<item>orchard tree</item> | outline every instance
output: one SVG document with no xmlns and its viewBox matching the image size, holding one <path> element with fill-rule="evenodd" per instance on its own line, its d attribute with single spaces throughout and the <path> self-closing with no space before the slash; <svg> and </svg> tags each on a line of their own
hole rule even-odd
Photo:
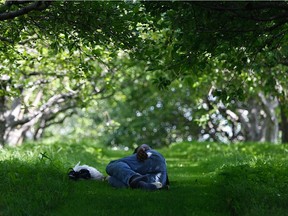
<svg viewBox="0 0 288 216">
<path fill-rule="evenodd" d="M 113 92 L 111 87 L 114 74 L 117 68 L 108 67 L 106 63 L 109 57 L 101 47 L 88 48 L 82 46 L 82 54 L 78 51 L 70 52 L 63 50 L 56 53 L 46 48 L 44 44 L 37 43 L 34 49 L 26 44 L 14 48 L 21 52 L 21 57 L 17 59 L 12 63 L 3 58 L 2 65 L 2 85 L 3 92 L 1 104 L 5 121 L 2 125 L 2 140 L 12 145 L 21 144 L 24 137 L 28 135 L 32 138 L 37 139 L 41 137 L 44 130 L 50 125 L 63 122 L 66 118 L 74 114 L 77 107 L 84 107 L 88 105 L 91 100 L 111 96 Z M 101 60 L 92 54 L 97 51 L 101 53 Z"/>
<path fill-rule="evenodd" d="M 21 144 L 24 137 L 28 135 L 34 138 L 39 138 L 47 127 L 53 124 L 62 122 L 68 117 L 75 113 L 75 108 L 87 106 L 92 99 L 110 97 L 114 92 L 114 79 L 117 68 L 113 63 L 113 59 L 120 57 L 119 52 L 132 47 L 137 38 L 133 32 L 138 21 L 134 14 L 139 9 L 139 5 L 135 4 L 131 10 L 131 4 L 122 3 L 114 4 L 106 2 L 79 2 L 7 1 L 0 5 L 0 51 L 1 67 L 0 104 L 0 145 L 2 146 L 6 143 L 13 145 Z"/>
<path fill-rule="evenodd" d="M 264 112 L 270 109 L 277 113 L 277 103 L 281 108 L 281 115 L 276 116 L 281 121 L 282 142 L 288 142 L 287 135 L 287 87 L 287 34 L 288 6 L 287 2 L 248 2 L 160 2 L 153 4 L 146 3 L 146 7 L 153 15 L 157 31 L 147 33 L 143 46 L 139 48 L 143 56 L 149 55 L 148 59 L 151 63 L 151 70 L 157 70 L 158 84 L 163 87 L 168 85 L 175 80 L 182 80 L 197 88 L 205 86 L 207 96 L 210 88 L 216 88 L 217 96 L 226 106 L 235 101 L 247 101 L 251 99 L 251 95 L 255 95 L 255 101 L 260 100 L 263 106 L 263 97 L 273 103 L 264 103 L 266 107 L 260 108 Z M 156 44 L 152 35 L 158 32 L 162 37 L 157 46 L 162 51 L 151 56 L 152 44 Z M 278 124 L 277 118 L 272 118 L 274 125 Z M 272 116 L 267 115 L 267 119 Z"/>
</svg>

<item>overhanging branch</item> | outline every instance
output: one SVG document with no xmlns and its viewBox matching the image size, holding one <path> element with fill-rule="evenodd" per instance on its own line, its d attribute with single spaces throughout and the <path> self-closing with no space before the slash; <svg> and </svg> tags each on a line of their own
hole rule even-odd
<svg viewBox="0 0 288 216">
<path fill-rule="evenodd" d="M 32 11 L 37 10 L 44 10 L 52 3 L 48 1 L 47 2 L 43 1 L 36 1 L 26 6 L 21 8 L 21 9 L 9 12 L 0 13 L 0 21 L 8 20 L 13 19 L 20 16 L 27 14 Z"/>
<path fill-rule="evenodd" d="M 13 44 L 14 42 L 14 41 L 8 38 L 2 37 L 0 35 L 0 41 L 9 42 L 7 43 Z"/>
<path fill-rule="evenodd" d="M 72 92 L 74 93 L 68 92 L 70 93 L 65 93 L 53 96 L 37 110 L 31 115 L 24 118 L 20 120 L 15 121 L 10 124 L 9 127 L 13 128 L 17 126 L 18 125 L 23 125 L 35 119 L 40 118 L 44 114 L 56 104 L 58 104 L 63 103 L 66 99 L 70 99 L 77 96 L 77 92 Z"/>
</svg>

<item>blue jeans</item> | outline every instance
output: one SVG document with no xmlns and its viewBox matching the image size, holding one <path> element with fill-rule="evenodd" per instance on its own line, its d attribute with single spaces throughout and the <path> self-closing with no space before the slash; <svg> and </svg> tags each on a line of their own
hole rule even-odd
<svg viewBox="0 0 288 216">
<path fill-rule="evenodd" d="M 166 185 L 167 175 L 167 171 L 165 158 L 158 152 L 154 150 L 147 150 L 148 155 L 150 155 L 147 160 L 142 161 L 138 161 L 136 154 L 131 155 L 117 160 L 112 161 L 107 165 L 106 170 L 107 174 L 111 176 L 108 181 L 111 186 L 119 188 L 129 187 L 129 182 L 131 177 L 136 175 L 141 176 L 146 176 L 148 180 L 147 184 L 148 183 L 161 182 L 164 187 Z"/>
</svg>

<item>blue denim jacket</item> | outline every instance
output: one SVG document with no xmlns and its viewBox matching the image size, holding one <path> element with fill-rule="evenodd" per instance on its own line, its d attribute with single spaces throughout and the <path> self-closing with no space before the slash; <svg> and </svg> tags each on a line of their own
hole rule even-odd
<svg viewBox="0 0 288 216">
<path fill-rule="evenodd" d="M 148 177 L 150 183 L 157 182 L 161 182 L 164 187 L 167 183 L 168 185 L 167 178 L 167 174 L 166 161 L 164 157 L 158 151 L 154 150 L 147 150 L 148 158 L 143 161 L 138 161 L 136 154 L 131 155 L 117 160 L 112 161 L 106 166 L 106 171 L 110 177 L 109 182 L 112 186 L 117 187 L 129 187 L 129 181 L 132 176 L 137 175 L 144 175 Z"/>
</svg>

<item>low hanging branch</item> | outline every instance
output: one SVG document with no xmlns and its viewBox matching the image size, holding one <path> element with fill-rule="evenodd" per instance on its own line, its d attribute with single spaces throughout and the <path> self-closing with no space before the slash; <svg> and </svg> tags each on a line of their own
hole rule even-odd
<svg viewBox="0 0 288 216">
<path fill-rule="evenodd" d="M 44 10 L 52 3 L 49 1 L 37 1 L 25 6 L 18 10 L 1 13 L 0 14 L 0 21 L 8 20 L 13 19 L 20 16 L 27 14 L 32 11 L 38 10 Z M 13 3 L 12 1 L 8 1 L 8 4 L 12 5 Z"/>
<path fill-rule="evenodd" d="M 44 104 L 37 110 L 31 115 L 24 118 L 20 120 L 12 122 L 9 126 L 12 128 L 16 127 L 18 125 L 23 125 L 29 122 L 42 116 L 45 111 L 49 109 L 56 104 L 62 103 L 65 99 L 74 97 L 76 94 L 77 93 L 73 93 L 69 92 L 70 93 L 65 93 L 53 96 Z"/>
</svg>

